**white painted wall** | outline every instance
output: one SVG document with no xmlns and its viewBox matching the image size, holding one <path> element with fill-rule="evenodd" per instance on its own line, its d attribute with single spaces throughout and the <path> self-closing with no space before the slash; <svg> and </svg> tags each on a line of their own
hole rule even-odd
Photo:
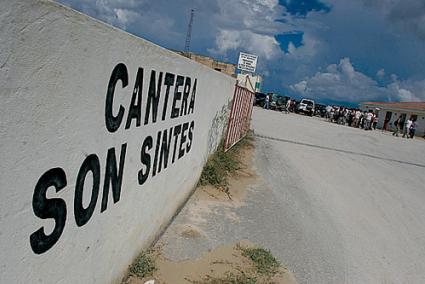
<svg viewBox="0 0 425 284">
<path fill-rule="evenodd" d="M 0 134 L 1 138 L 0 199 L 0 283 L 107 283 L 120 281 L 128 266 L 141 249 L 149 245 L 188 196 L 196 184 L 205 160 L 218 144 L 226 119 L 228 103 L 233 94 L 235 80 L 229 77 L 153 44 L 106 25 L 53 2 L 42 0 L 0 0 L 0 27 Z M 174 119 L 159 120 L 154 124 L 143 125 L 150 71 L 175 73 L 198 80 L 194 113 Z M 191 120 L 195 122 L 192 148 L 186 155 L 155 176 L 150 175 L 145 184 L 138 185 L 138 172 L 143 166 L 140 160 L 141 145 L 147 136 L 153 136 L 155 146 L 157 132 Z M 30 235 L 42 227 L 48 236 L 56 225 L 53 219 L 42 220 L 35 215 L 32 204 L 35 185 L 45 172 L 58 166 L 66 172 L 67 184 L 58 194 L 53 186 L 47 189 L 47 199 L 60 198 L 66 202 L 67 214 L 64 230 L 56 244 L 43 254 L 35 254 L 30 245 Z M 94 213 L 86 225 L 77 227 L 74 214 L 74 196 L 78 171 L 89 154 L 96 154 L 100 162 L 100 190 Z M 120 146 L 127 142 L 127 148 L 120 201 L 114 204 L 110 191 L 107 210 L 100 214 L 107 151 L 114 146 L 119 164 Z M 119 104 L 125 108 L 124 122 L 116 132 L 110 134 L 105 125 L 105 108 L 106 92 L 112 71 L 118 63 L 124 63 L 128 69 L 129 85 L 122 89 L 120 80 L 116 86 L 114 101 L 114 115 L 118 113 Z M 138 67 L 144 68 L 142 112 L 142 125 L 136 128 L 134 120 L 130 129 L 124 129 Z M 92 192 L 92 174 L 89 172 L 83 193 L 83 206 L 88 206 Z M 159 105 L 163 107 L 164 85 Z M 173 92 L 167 106 L 170 111 Z"/>
<path fill-rule="evenodd" d="M 387 112 L 392 112 L 391 120 L 389 121 L 390 125 L 388 126 L 388 130 L 395 130 L 394 124 L 395 120 L 401 115 L 406 114 L 406 120 L 413 116 L 417 116 L 417 128 L 414 136 L 423 136 L 425 133 L 425 111 L 416 111 L 397 108 L 389 107 L 384 107 L 378 104 L 376 105 L 366 105 L 362 104 L 360 109 L 365 110 L 379 108 L 378 115 L 378 121 L 377 128 L 382 129 L 384 124 Z"/>
<path fill-rule="evenodd" d="M 382 129 L 385 120 L 386 114 L 388 111 L 392 111 L 392 116 L 390 121 L 391 125 L 389 125 L 388 129 L 390 130 L 395 129 L 394 126 L 394 122 L 400 115 L 405 114 L 406 114 L 406 120 L 412 116 L 415 115 L 417 116 L 417 128 L 415 134 L 417 136 L 423 136 L 425 131 L 425 114 L 420 112 L 408 112 L 400 110 L 389 110 L 381 109 L 379 112 L 379 117 L 378 115 L 379 120 L 377 126 L 378 128 Z"/>
</svg>

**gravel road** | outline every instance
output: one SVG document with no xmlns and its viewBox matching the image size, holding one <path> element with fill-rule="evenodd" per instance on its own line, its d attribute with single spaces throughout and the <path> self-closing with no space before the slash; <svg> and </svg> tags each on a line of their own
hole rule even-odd
<svg viewBox="0 0 425 284">
<path fill-rule="evenodd" d="M 233 243 L 245 239 L 270 249 L 295 275 L 299 283 L 323 284 L 408 283 L 425 283 L 425 141 L 421 139 L 402 139 L 377 131 L 366 131 L 333 124 L 315 118 L 254 108 L 252 126 L 256 135 L 256 148 L 254 162 L 255 170 L 261 177 L 259 182 L 251 186 L 242 206 L 233 208 L 217 207 L 206 210 L 201 218 L 194 218 L 193 209 L 197 205 L 191 199 L 160 240 L 166 257 L 176 260 L 199 257 L 201 253 L 219 246 Z M 193 239 L 186 238 L 178 234 L 178 228 L 185 224 L 194 225 L 203 232 L 204 237 Z"/>
</svg>

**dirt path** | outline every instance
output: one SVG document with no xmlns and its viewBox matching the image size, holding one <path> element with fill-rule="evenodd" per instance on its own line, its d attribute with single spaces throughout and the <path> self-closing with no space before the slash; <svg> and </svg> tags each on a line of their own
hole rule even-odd
<svg viewBox="0 0 425 284">
<path fill-rule="evenodd" d="M 282 265 L 273 273 L 259 273 L 256 269 L 256 263 L 244 254 L 243 248 L 253 248 L 257 246 L 246 239 L 250 236 L 239 236 L 239 240 L 229 244 L 225 236 L 216 235 L 216 232 L 210 230 L 213 223 L 217 223 L 215 219 L 218 215 L 225 226 L 238 226 L 241 217 L 236 210 L 246 206 L 245 199 L 252 186 L 261 182 L 252 167 L 253 158 L 255 149 L 253 144 L 248 143 L 241 151 L 239 156 L 241 168 L 229 178 L 229 189 L 227 193 L 212 186 L 200 186 L 193 195 L 183 210 L 167 230 L 154 248 L 153 256 L 156 261 L 157 271 L 150 277 L 139 279 L 135 277 L 129 278 L 126 283 L 133 284 L 144 283 L 149 280 L 155 280 L 155 284 L 188 283 L 269 283 L 292 284 L 296 283 L 294 276 Z"/>
<path fill-rule="evenodd" d="M 285 267 L 280 267 L 274 275 L 257 273 L 254 262 L 251 259 L 244 256 L 241 247 L 250 248 L 256 247 L 248 241 L 242 241 L 234 246 L 224 246 L 205 253 L 199 259 L 176 262 L 171 261 L 160 254 L 155 254 L 156 264 L 158 269 L 152 276 L 141 279 L 133 276 L 126 282 L 129 284 L 142 284 L 154 280 L 154 284 L 189 283 L 206 283 L 210 284 L 215 283 L 234 283 L 247 284 L 251 283 L 266 284 L 272 283 L 279 284 L 295 284 L 296 282 L 292 274 Z"/>
</svg>

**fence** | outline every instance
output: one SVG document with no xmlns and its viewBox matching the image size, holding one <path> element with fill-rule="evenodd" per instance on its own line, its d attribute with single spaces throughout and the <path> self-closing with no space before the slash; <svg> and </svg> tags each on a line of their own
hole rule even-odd
<svg viewBox="0 0 425 284">
<path fill-rule="evenodd" d="M 231 111 L 230 113 L 224 149 L 226 151 L 228 150 L 242 139 L 248 132 L 250 125 L 251 117 L 255 95 L 254 93 L 247 89 L 243 87 L 236 85 L 233 100 Z"/>
</svg>

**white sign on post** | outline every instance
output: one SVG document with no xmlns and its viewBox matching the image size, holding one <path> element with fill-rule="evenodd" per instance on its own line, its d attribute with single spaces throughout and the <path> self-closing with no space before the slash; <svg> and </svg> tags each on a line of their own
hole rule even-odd
<svg viewBox="0 0 425 284">
<path fill-rule="evenodd" d="M 241 70 L 249 72 L 254 73 L 256 69 L 256 67 L 258 56 L 246 53 L 240 52 L 238 63 L 238 69 Z"/>
</svg>

